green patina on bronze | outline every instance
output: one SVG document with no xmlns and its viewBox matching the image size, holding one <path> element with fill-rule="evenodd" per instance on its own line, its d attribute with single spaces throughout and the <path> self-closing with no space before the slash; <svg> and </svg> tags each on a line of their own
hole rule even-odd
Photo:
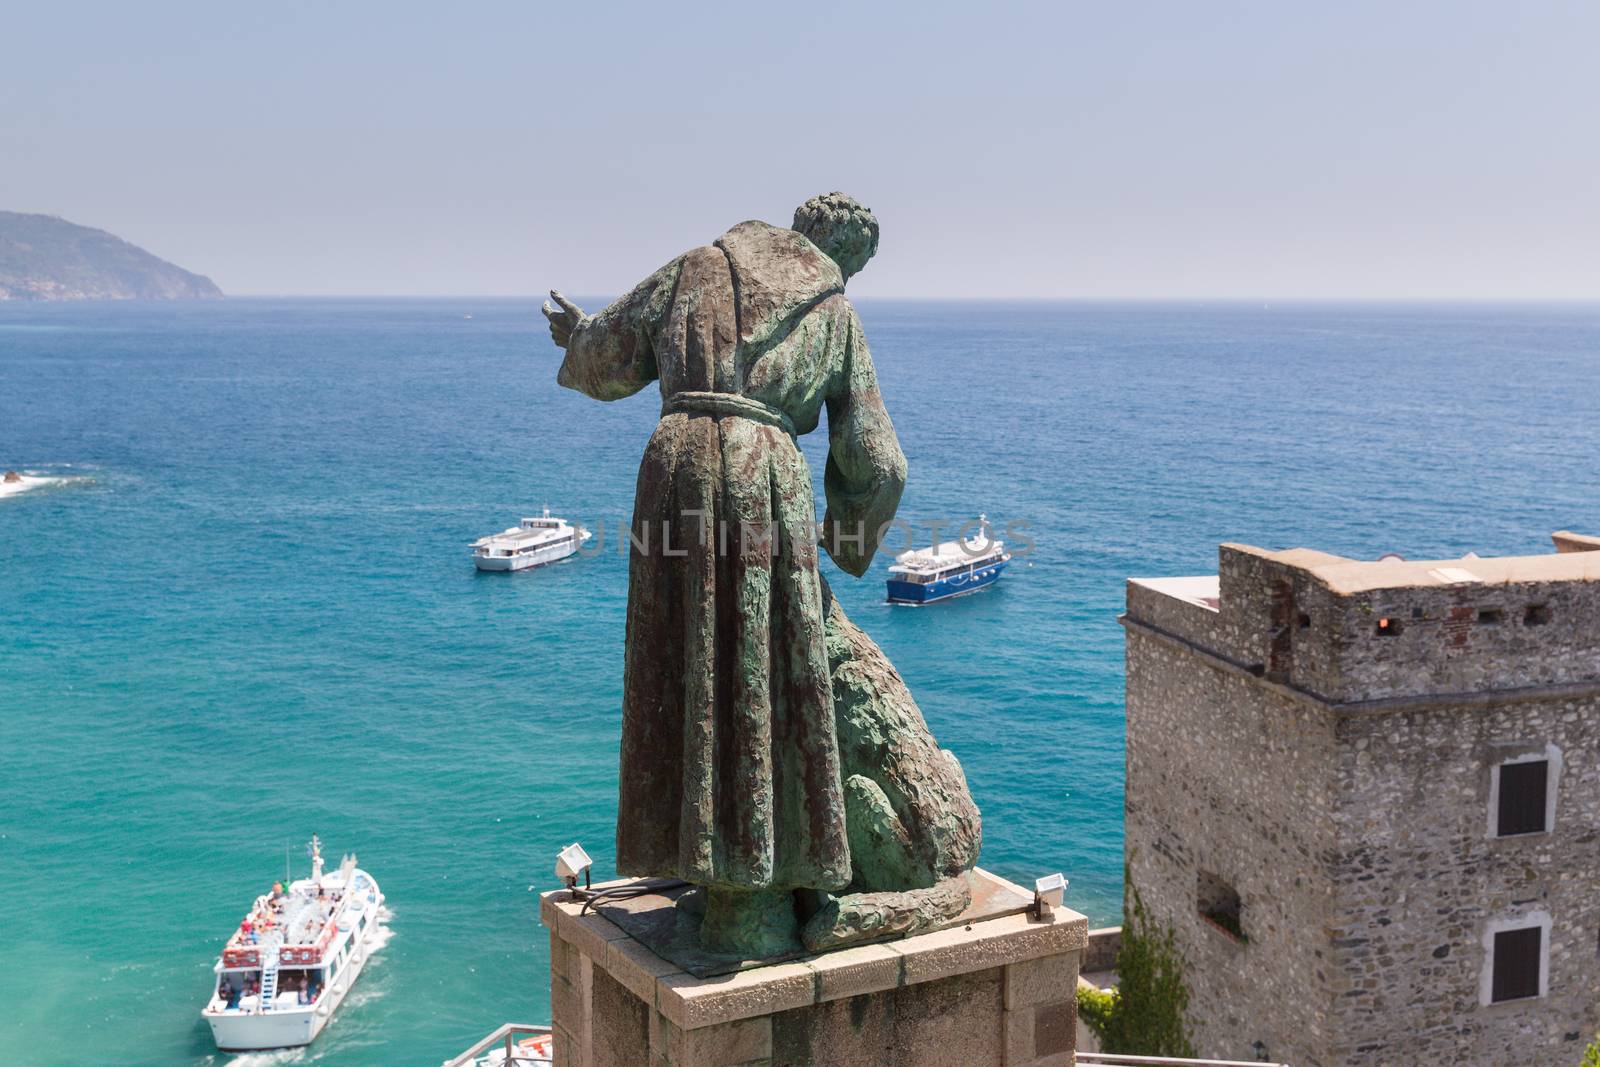
<svg viewBox="0 0 1600 1067">
<path fill-rule="evenodd" d="M 659 381 L 663 414 L 645 450 L 636 487 L 627 630 L 617 862 L 621 874 L 675 877 L 707 887 L 702 941 L 750 957 L 781 955 L 803 940 L 811 949 L 908 932 L 959 912 L 969 896 L 961 873 L 976 863 L 980 822 L 956 759 L 938 748 L 910 694 L 886 657 L 838 609 L 820 576 L 810 471 L 793 438 L 816 429 L 824 407 L 829 421 L 823 547 L 845 572 L 862 576 L 899 501 L 907 467 L 882 400 L 862 329 L 843 287 L 877 249 L 877 220 L 847 196 L 832 193 L 800 207 L 792 230 L 749 221 L 673 260 L 598 315 L 588 316 L 558 294 L 546 311 L 556 343 L 567 350 L 557 381 L 598 399 L 614 401 Z"/>
<path fill-rule="evenodd" d="M 804 932 L 807 946 L 814 949 L 920 930 L 960 912 L 968 903 L 969 891 L 961 875 L 975 865 L 981 845 L 981 821 L 956 757 L 939 748 L 908 689 L 888 658 L 844 613 L 824 581 L 825 628 L 845 795 L 853 877 L 847 894 L 830 898 L 810 919 Z"/>
</svg>

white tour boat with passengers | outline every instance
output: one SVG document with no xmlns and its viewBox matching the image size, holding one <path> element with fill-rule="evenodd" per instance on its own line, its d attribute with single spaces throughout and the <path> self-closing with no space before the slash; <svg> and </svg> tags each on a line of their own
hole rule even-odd
<svg viewBox="0 0 1600 1067">
<path fill-rule="evenodd" d="M 230 937 L 213 969 L 217 979 L 202 1016 L 210 1025 L 217 1048 L 225 1052 L 306 1046 L 316 1037 L 345 998 L 371 956 L 383 941 L 381 919 L 384 897 L 371 875 L 357 867 L 355 855 L 346 856 L 336 872 L 324 873 L 319 839 L 311 841 L 312 876 L 289 884 L 275 883 L 272 891 L 257 898 L 249 913 Z"/>
<path fill-rule="evenodd" d="M 977 591 L 996 581 L 1012 559 L 1003 542 L 995 539 L 985 515 L 979 515 L 979 531 L 972 537 L 939 544 L 928 550 L 911 550 L 900 554 L 889 570 L 887 597 L 891 603 L 920 605 Z"/>
<path fill-rule="evenodd" d="M 592 534 L 582 527 L 550 515 L 549 507 L 545 507 L 542 516 L 522 519 L 520 525 L 479 539 L 471 544 L 475 564 L 480 571 L 516 571 L 558 561 L 572 555 Z"/>
</svg>

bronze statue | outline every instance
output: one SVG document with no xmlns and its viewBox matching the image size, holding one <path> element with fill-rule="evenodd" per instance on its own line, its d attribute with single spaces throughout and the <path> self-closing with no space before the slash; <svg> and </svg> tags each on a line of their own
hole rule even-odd
<svg viewBox="0 0 1600 1067">
<path fill-rule="evenodd" d="M 600 400 L 618 400 L 659 380 L 664 403 L 638 473 L 630 566 L 617 862 L 621 874 L 676 877 L 706 888 L 701 942 L 712 949 L 759 959 L 795 949 L 802 925 L 810 949 L 910 932 L 961 912 L 969 898 L 963 874 L 977 860 L 979 819 L 954 756 L 938 749 L 902 681 L 876 646 L 844 617 L 821 578 L 811 476 L 794 436 L 814 430 L 826 406 L 829 438 L 822 545 L 844 571 L 863 575 L 901 498 L 907 467 L 883 403 L 862 329 L 843 287 L 877 250 L 878 221 L 852 198 L 836 193 L 806 201 L 788 230 L 752 220 L 675 259 L 600 313 L 590 317 L 555 291 L 544 308 L 555 344 L 567 350 L 557 381 Z"/>
</svg>

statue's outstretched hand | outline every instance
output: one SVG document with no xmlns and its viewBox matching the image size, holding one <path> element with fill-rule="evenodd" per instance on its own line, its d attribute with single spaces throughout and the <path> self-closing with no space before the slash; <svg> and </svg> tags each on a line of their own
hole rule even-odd
<svg viewBox="0 0 1600 1067">
<path fill-rule="evenodd" d="M 553 307 L 549 300 L 544 303 L 542 309 L 543 313 L 549 321 L 552 339 L 557 346 L 563 349 L 567 347 L 573 330 L 585 317 L 583 310 L 555 290 L 550 290 L 550 296 L 558 307 Z"/>
</svg>

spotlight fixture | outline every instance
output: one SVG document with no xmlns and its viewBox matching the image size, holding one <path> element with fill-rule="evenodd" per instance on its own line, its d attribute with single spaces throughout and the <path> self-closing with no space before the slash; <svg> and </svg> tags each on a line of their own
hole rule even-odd
<svg viewBox="0 0 1600 1067">
<path fill-rule="evenodd" d="M 1061 873 L 1057 872 L 1036 880 L 1034 904 L 1035 915 L 1042 920 L 1052 914 L 1054 908 L 1062 905 L 1068 880 Z"/>
<path fill-rule="evenodd" d="M 590 885 L 590 869 L 593 861 L 577 842 L 558 852 L 555 870 L 556 875 L 561 878 L 568 889 L 573 889 L 579 877 L 583 878 L 586 890 Z"/>
</svg>

